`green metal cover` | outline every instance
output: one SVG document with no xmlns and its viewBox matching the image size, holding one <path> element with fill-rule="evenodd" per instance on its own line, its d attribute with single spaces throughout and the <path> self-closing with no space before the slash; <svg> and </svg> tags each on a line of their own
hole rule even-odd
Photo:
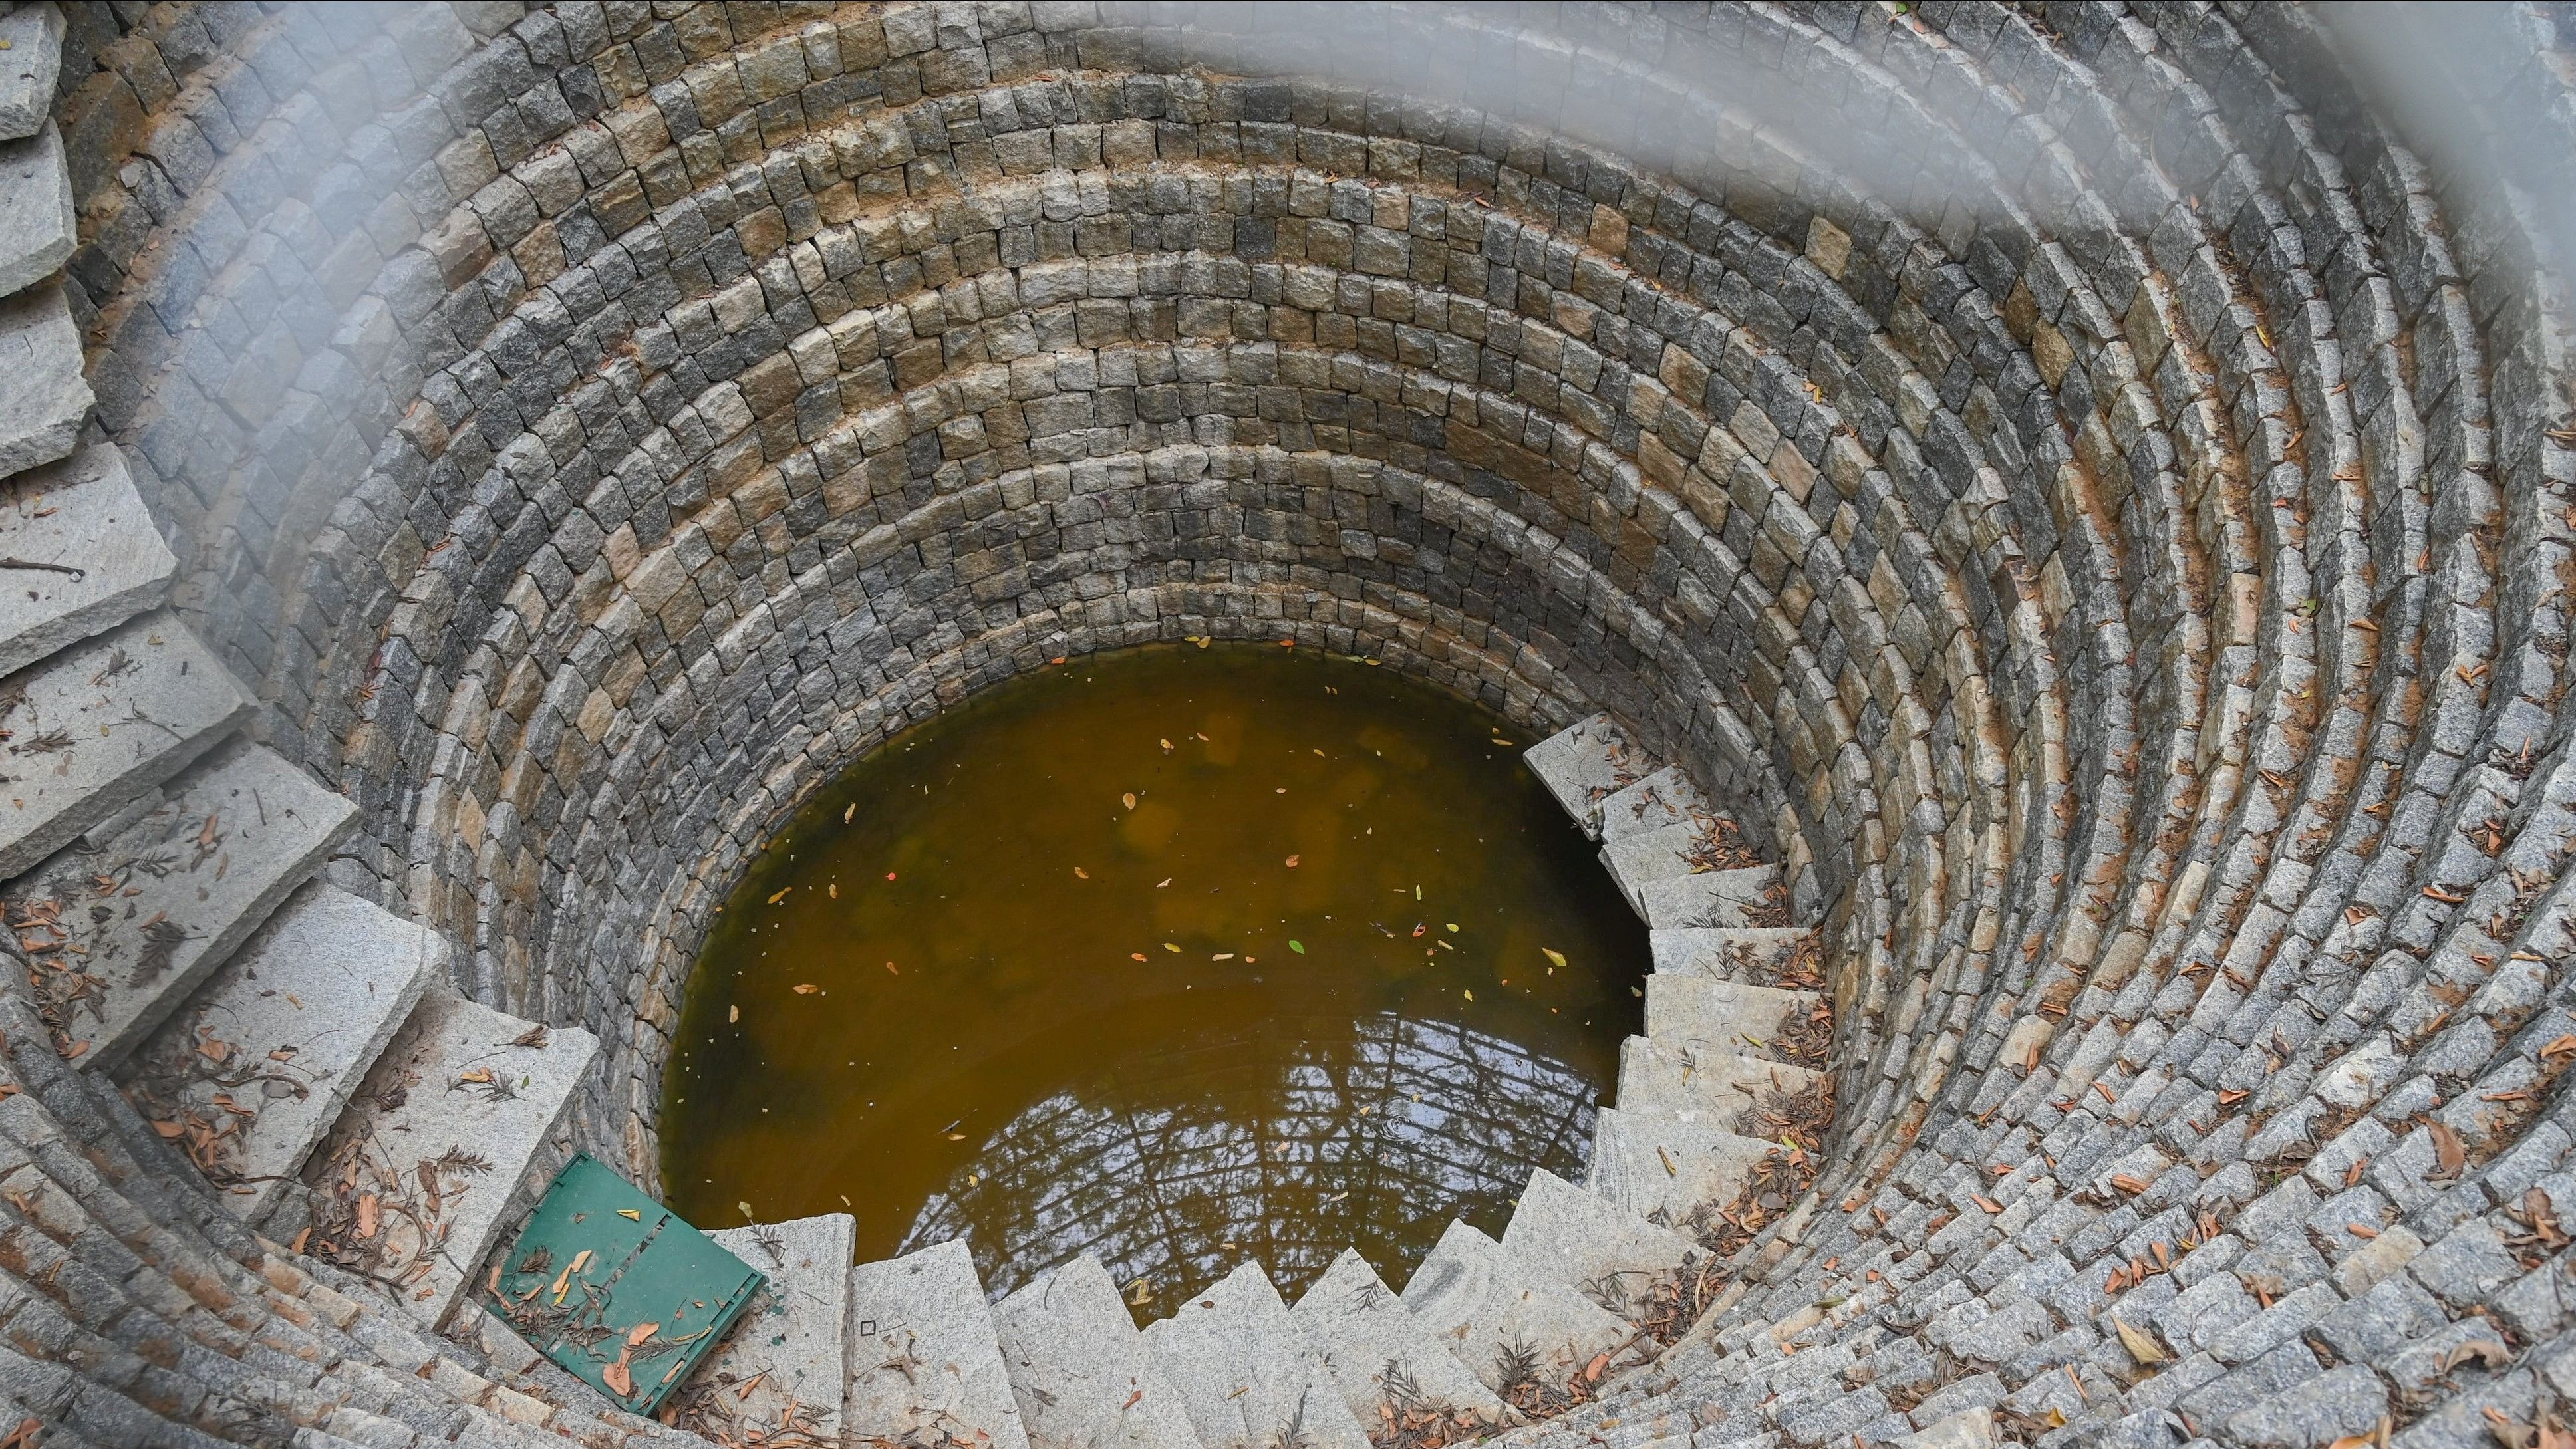
<svg viewBox="0 0 2576 1449">
<path fill-rule="evenodd" d="M 651 1415 L 717 1345 L 766 1279 L 691 1225 L 588 1155 L 576 1155 L 558 1174 L 483 1289 L 484 1307 L 554 1361 L 636 1414 Z"/>
</svg>

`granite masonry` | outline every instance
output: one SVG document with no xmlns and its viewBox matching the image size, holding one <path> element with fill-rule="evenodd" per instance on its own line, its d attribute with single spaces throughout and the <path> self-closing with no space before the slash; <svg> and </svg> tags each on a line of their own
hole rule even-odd
<svg viewBox="0 0 2576 1449">
<path fill-rule="evenodd" d="M 2554 0 L 2457 7 L 2444 115 L 2379 102 L 2348 34 L 2312 3 L 2074 0 L 1346 7 L 1326 40 L 1298 7 L 1059 3 L 0 3 L 0 1285 L 0 1445 L 891 1444 L 913 1449 L 1425 1449 L 1490 1435 L 1549 1449 L 2242 1445 L 2537 1449 L 2575 1423 L 2576 978 L 2576 709 L 2566 704 L 2576 532 L 2570 199 L 2514 158 L 2576 156 L 2576 7 Z M 666 1424 L 625 1415 L 470 1305 L 494 1243 L 575 1150 L 657 1187 L 656 1103 L 688 964 L 746 860 L 811 791 L 893 732 L 1051 657 L 1205 635 L 1361 653 L 1499 708 L 1653 932 L 1647 1036 L 1631 1040 L 1585 1183 L 1537 1179 L 1499 1240 L 1460 1226 L 1403 1286 L 1351 1255 L 1293 1305 L 1250 1263 L 1180 1315 L 1138 1330 L 1097 1262 L 1077 1258 L 992 1306 L 954 1245 L 844 1273 L 846 1219 L 741 1227 L 728 1241 L 781 1283 Z M 1841 173 L 1712 76 L 1764 76 L 1821 127 L 1883 138 L 1911 184 Z M 1405 89 L 1334 83 L 1331 44 L 1438 57 Z"/>
</svg>

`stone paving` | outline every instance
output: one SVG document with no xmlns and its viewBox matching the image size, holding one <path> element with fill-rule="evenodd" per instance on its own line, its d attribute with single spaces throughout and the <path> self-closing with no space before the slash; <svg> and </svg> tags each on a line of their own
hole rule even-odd
<svg viewBox="0 0 2576 1449">
<path fill-rule="evenodd" d="M 0 1003 L 0 1404 L 58 1444 L 651 1442 L 674 1432 L 619 1415 L 491 1332 L 440 1337 L 414 1293 L 323 1231 L 238 1221 L 200 1170 L 206 1145 L 119 1090 L 138 1025 L 174 1023 L 307 873 L 448 945 L 418 1011 L 491 1010 L 595 1052 L 492 1163 L 513 1194 L 583 1149 L 654 1185 L 654 1111 L 686 969 L 729 882 L 807 792 L 878 741 L 992 681 L 1088 649 L 1212 634 L 1358 653 L 1479 697 L 1539 739 L 1581 722 L 1620 743 L 1559 794 L 1626 871 L 1679 899 L 1653 940 L 1658 973 L 1817 993 L 1832 1124 L 1788 1177 L 1685 1122 L 1606 1111 L 1592 1191 L 1709 1229 L 1724 1265 L 1677 1340 L 1511 1438 L 1561 1449 L 1745 1445 L 2539 1444 L 2576 1394 L 2576 1311 L 2567 1300 L 2568 853 L 2576 822 L 2564 703 L 2576 448 L 2564 258 L 2576 189 L 2515 168 L 2576 153 L 2576 18 L 2545 0 L 2454 10 L 2408 64 L 2462 94 L 2446 131 L 2356 85 L 2346 40 L 2309 4 L 1942 3 L 1354 9 L 1338 43 L 1413 64 L 1399 96 L 1307 79 L 1324 43 L 1275 11 L 1046 4 L 565 4 L 14 6 L 0 23 L 0 859 L 13 989 Z M 202 925 L 86 859 L 155 830 L 186 858 L 191 791 L 249 744 L 343 801 L 236 893 L 229 865 Z M 1830 131 L 1890 138 L 1912 190 L 1889 196 L 1792 145 L 1717 74 L 1779 82 Z M 1374 1437 L 1386 1370 L 1326 1355 L 1345 1404 Z M 1738 828 L 1686 856 L 1642 838 L 1702 810 Z M 1726 894 L 1722 928 L 1700 876 L 1764 864 L 1780 889 Z M 1548 76 L 1508 116 L 1474 109 L 1493 76 Z M 168 998 L 131 978 L 178 931 Z M 1067 1432 L 1083 1438 L 1133 1418 L 1089 1399 Z M 1619 121 L 1625 109 L 1691 118 L 1686 141 Z M 1701 1067 L 1655 1050 L 1669 1092 L 1695 1092 Z"/>
</svg>

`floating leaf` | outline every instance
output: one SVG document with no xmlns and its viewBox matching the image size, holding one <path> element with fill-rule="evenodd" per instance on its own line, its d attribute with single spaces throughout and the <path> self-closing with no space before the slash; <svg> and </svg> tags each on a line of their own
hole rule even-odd
<svg viewBox="0 0 2576 1449">
<path fill-rule="evenodd" d="M 2140 1365 L 2152 1365 L 2168 1361 L 2170 1356 L 2148 1333 L 2132 1326 L 2115 1316 L 2112 1321 L 2123 1346 Z"/>
<path fill-rule="evenodd" d="M 1132 811 L 1138 803 L 1137 796 L 1132 792 L 1126 792 L 1121 795 L 1122 804 L 1125 808 Z"/>
<path fill-rule="evenodd" d="M 1542 948 L 1542 953 L 1551 963 L 1552 968 L 1561 968 L 1567 965 L 1567 959 L 1563 953 L 1550 948 Z"/>
<path fill-rule="evenodd" d="M 1161 943 L 1164 949 L 1169 952 L 1177 954 L 1183 949 L 1175 943 L 1167 942 Z"/>
<path fill-rule="evenodd" d="M 1075 866 L 1072 871 L 1078 878 L 1086 880 L 1090 878 L 1086 870 L 1079 866 Z"/>
<path fill-rule="evenodd" d="M 740 1013 L 738 1004 L 729 1007 L 728 1016 L 728 1022 L 738 1022 Z"/>
<path fill-rule="evenodd" d="M 813 983 L 803 983 L 795 985 L 792 989 L 796 994 L 803 995 L 815 994 L 819 989 L 818 985 Z"/>
<path fill-rule="evenodd" d="M 1285 866 L 1289 868 L 1295 868 L 1299 865 L 1300 857 L 1298 854 L 1292 854 L 1286 857 Z"/>
<path fill-rule="evenodd" d="M 1291 950 L 1298 954 L 1305 954 L 1306 950 L 1301 941 L 1292 938 L 1288 943 Z"/>
<path fill-rule="evenodd" d="M 846 807 L 842 817 L 844 824 L 848 824 L 854 815 L 855 809 L 855 802 L 853 802 Z"/>
<path fill-rule="evenodd" d="M 1139 952 L 1131 952 L 1131 959 L 1138 962 L 1144 962 L 1149 959 L 1145 953 Z"/>
</svg>

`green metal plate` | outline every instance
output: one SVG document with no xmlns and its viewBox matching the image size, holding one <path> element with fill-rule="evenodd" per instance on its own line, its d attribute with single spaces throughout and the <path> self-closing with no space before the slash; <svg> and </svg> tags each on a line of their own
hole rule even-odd
<svg viewBox="0 0 2576 1449">
<path fill-rule="evenodd" d="M 651 1415 L 724 1337 L 766 1278 L 587 1154 L 575 1156 L 558 1175 L 479 1294 L 485 1308 L 554 1361 L 636 1414 Z"/>
</svg>

